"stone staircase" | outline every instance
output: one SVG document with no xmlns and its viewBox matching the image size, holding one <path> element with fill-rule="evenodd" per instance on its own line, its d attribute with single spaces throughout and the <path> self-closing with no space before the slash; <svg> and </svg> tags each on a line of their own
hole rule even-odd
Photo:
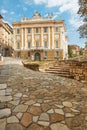
<svg viewBox="0 0 87 130">
<path fill-rule="evenodd" d="M 70 74 L 70 67 L 68 63 L 64 62 L 56 62 L 53 66 L 46 69 L 45 70 L 46 73 L 50 73 L 55 74 L 62 77 L 73 78 Z"/>
</svg>

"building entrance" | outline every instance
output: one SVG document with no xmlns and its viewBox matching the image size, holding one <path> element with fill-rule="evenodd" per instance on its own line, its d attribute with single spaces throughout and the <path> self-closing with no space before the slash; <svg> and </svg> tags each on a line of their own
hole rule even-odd
<svg viewBox="0 0 87 130">
<path fill-rule="evenodd" d="M 36 52 L 38 53 L 35 53 L 34 58 L 35 61 L 40 61 L 41 59 L 40 53 Z"/>
</svg>

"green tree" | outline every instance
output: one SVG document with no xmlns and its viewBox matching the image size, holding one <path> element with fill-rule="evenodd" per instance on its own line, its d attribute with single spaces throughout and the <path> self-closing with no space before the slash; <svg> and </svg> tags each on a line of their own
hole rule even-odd
<svg viewBox="0 0 87 130">
<path fill-rule="evenodd" d="M 81 38 L 87 38 L 87 0 L 78 0 L 80 8 L 79 7 L 78 14 L 80 14 L 80 15 L 83 19 L 83 25 L 80 26 L 78 30 L 80 33 Z"/>
<path fill-rule="evenodd" d="M 69 57 L 73 57 L 73 52 L 71 47 L 69 45 L 68 48 L 68 55 Z"/>
<path fill-rule="evenodd" d="M 87 42 L 85 42 L 85 48 L 87 48 Z"/>
<path fill-rule="evenodd" d="M 83 51 L 84 50 L 80 49 L 79 55 L 83 55 Z"/>
</svg>

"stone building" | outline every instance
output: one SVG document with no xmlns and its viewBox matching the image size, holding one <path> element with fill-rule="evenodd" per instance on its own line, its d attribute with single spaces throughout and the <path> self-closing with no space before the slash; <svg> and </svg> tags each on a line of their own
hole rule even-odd
<svg viewBox="0 0 87 130">
<path fill-rule="evenodd" d="M 51 15 L 45 18 L 41 16 L 42 15 L 37 12 L 29 19 L 30 18 L 24 18 L 20 21 L 22 22 L 15 22 L 11 25 L 13 25 L 14 43 L 14 47 L 13 45 L 14 51 L 14 57 L 29 58 L 31 60 L 52 60 L 63 59 L 67 58 L 68 50 L 68 43 L 66 35 L 66 30 L 65 25 L 63 20 L 53 20 Z"/>
<path fill-rule="evenodd" d="M 80 46 L 76 45 L 68 45 L 68 47 L 70 47 L 72 51 L 73 55 L 79 56 L 78 55 L 80 54 L 80 50 L 81 50 Z"/>
<path fill-rule="evenodd" d="M 3 18 L 0 14 L 0 53 L 4 56 L 11 56 L 12 51 L 12 47 L 13 41 L 12 42 L 13 36 L 13 30 L 11 26 L 6 22 L 4 22 Z"/>
</svg>

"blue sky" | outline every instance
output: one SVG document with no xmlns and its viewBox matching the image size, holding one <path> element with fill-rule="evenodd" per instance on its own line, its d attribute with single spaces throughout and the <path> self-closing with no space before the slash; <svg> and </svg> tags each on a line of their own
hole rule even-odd
<svg viewBox="0 0 87 130">
<path fill-rule="evenodd" d="M 42 16 L 46 16 L 48 14 L 53 14 L 54 19 L 59 20 L 61 19 L 65 21 L 66 26 L 67 30 L 67 35 L 69 39 L 69 44 L 76 44 L 82 47 L 84 47 L 85 39 L 80 39 L 79 36 L 80 38 L 79 32 L 77 32 L 78 27 L 82 24 L 82 20 L 81 19 L 77 13 L 79 7 L 78 2 L 78 0 L 0 0 L 0 14 L 3 16 L 5 21 L 7 21 L 11 24 L 16 21 L 20 21 L 23 16 L 28 17 L 28 18 L 32 17 L 33 13 L 37 11 L 37 12 L 41 13 Z"/>
</svg>

